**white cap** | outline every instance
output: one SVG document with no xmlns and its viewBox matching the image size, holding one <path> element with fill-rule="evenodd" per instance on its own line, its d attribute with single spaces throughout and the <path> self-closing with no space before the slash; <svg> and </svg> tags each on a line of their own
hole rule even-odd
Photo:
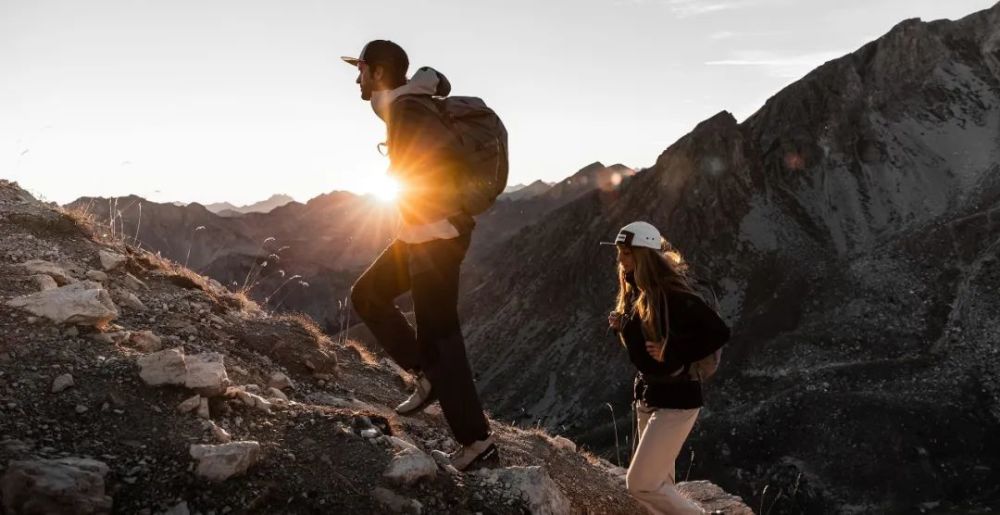
<svg viewBox="0 0 1000 515">
<path fill-rule="evenodd" d="M 620 229 L 614 242 L 601 242 L 602 245 L 621 245 L 635 247 L 642 247 L 657 250 L 661 250 L 661 246 L 662 238 L 659 231 L 651 224 L 643 221 L 637 221 L 629 224 Z"/>
</svg>

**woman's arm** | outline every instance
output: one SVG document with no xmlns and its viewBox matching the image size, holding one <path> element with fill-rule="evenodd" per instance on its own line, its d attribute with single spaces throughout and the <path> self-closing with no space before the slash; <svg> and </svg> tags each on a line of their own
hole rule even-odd
<svg viewBox="0 0 1000 515">
<path fill-rule="evenodd" d="M 642 329 L 641 320 L 635 315 L 626 320 L 624 326 L 619 334 L 629 354 L 630 359 L 640 372 L 645 374 L 662 375 L 672 375 L 683 368 L 684 363 L 676 360 L 667 359 L 663 363 L 652 358 L 646 350 L 646 339 Z"/>
</svg>

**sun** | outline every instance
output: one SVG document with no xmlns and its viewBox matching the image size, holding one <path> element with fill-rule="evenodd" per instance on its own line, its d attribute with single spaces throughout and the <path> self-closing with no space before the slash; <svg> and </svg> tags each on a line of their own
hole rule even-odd
<svg viewBox="0 0 1000 515">
<path fill-rule="evenodd" d="M 384 174 L 372 177 L 366 188 L 368 194 L 373 195 L 380 203 L 391 203 L 396 201 L 400 194 L 401 186 L 397 180 L 388 174 Z"/>
</svg>

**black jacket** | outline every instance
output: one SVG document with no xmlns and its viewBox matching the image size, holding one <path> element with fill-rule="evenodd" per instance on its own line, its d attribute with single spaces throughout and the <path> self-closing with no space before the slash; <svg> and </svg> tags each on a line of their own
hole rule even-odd
<svg viewBox="0 0 1000 515">
<path fill-rule="evenodd" d="M 642 400 L 651 407 L 661 408 L 686 409 L 702 407 L 701 383 L 687 375 L 687 366 L 712 354 L 723 346 L 730 338 L 730 331 L 718 314 L 697 295 L 673 290 L 667 297 L 667 308 L 669 312 L 669 336 L 663 363 L 653 359 L 646 350 L 645 342 L 652 339 L 645 336 L 639 316 L 633 313 L 626 321 L 619 334 L 631 360 L 638 370 L 634 391 L 634 400 Z M 666 320 L 661 312 L 660 320 Z"/>
</svg>

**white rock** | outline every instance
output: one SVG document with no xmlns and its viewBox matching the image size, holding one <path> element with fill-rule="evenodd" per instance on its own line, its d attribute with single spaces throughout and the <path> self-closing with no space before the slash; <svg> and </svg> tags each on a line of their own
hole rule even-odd
<svg viewBox="0 0 1000 515">
<path fill-rule="evenodd" d="M 291 380 L 284 374 L 280 372 L 274 372 L 269 376 L 268 386 L 281 390 L 292 386 Z"/>
<path fill-rule="evenodd" d="M 368 428 L 360 431 L 360 435 L 365 438 L 372 439 L 378 437 L 380 434 L 379 430 L 375 428 Z"/>
<path fill-rule="evenodd" d="M 51 389 L 52 393 L 58 393 L 63 391 L 74 385 L 74 379 L 72 375 L 67 373 L 59 376 L 54 379 Z"/>
<path fill-rule="evenodd" d="M 201 399 L 200 395 L 196 395 L 184 400 L 177 406 L 177 410 L 182 413 L 186 413 L 194 410 L 200 406 Z"/>
<path fill-rule="evenodd" d="M 245 473 L 257 460 L 260 454 L 260 444 L 255 441 L 240 441 L 217 445 L 195 444 L 191 446 L 190 451 L 191 456 L 198 461 L 196 474 L 213 481 L 223 481 L 231 477 Z"/>
<path fill-rule="evenodd" d="M 39 290 L 40 291 L 45 291 L 54 289 L 58 288 L 58 284 L 56 282 L 51 276 L 47 275 L 39 274 L 31 276 Z"/>
<path fill-rule="evenodd" d="M 146 311 L 147 309 L 140 299 L 132 292 L 124 290 L 118 290 L 116 294 L 119 303 L 135 311 Z"/>
<path fill-rule="evenodd" d="M 166 385 L 184 385 L 186 380 L 185 358 L 182 347 L 157 352 L 138 357 L 137 362 L 140 367 L 140 376 L 146 384 L 151 386 Z"/>
<path fill-rule="evenodd" d="M 148 289 L 148 287 L 145 283 L 129 273 L 126 273 L 122 280 L 125 287 L 131 290 L 135 291 L 139 291 Z"/>
<path fill-rule="evenodd" d="M 91 270 L 86 273 L 86 277 L 94 281 L 103 283 L 108 281 L 108 275 L 104 272 L 97 270 Z"/>
<path fill-rule="evenodd" d="M 416 448 L 409 448 L 401 451 L 393 457 L 383 475 L 385 478 L 408 485 L 413 484 L 425 478 L 435 477 L 437 470 L 437 464 L 430 456 Z"/>
<path fill-rule="evenodd" d="M 106 271 L 111 271 L 116 269 L 127 261 L 126 256 L 105 250 L 102 250 L 98 252 L 102 268 Z"/>
<path fill-rule="evenodd" d="M 210 414 L 209 403 L 208 399 L 204 397 L 200 397 L 199 401 L 199 405 L 197 411 L 197 415 L 201 418 L 206 420 L 210 420 Z"/>
<path fill-rule="evenodd" d="M 212 423 L 211 430 L 214 438 L 216 438 L 219 442 L 224 443 L 229 443 L 232 439 L 231 435 L 224 429 L 216 424 Z"/>
<path fill-rule="evenodd" d="M 376 487 L 372 492 L 372 497 L 384 508 L 394 513 L 422 514 L 422 505 L 419 501 L 401 496 L 383 487 Z"/>
<path fill-rule="evenodd" d="M 78 404 L 75 408 L 76 413 L 78 414 L 82 414 L 88 411 L 88 407 L 82 404 Z"/>
<path fill-rule="evenodd" d="M 525 467 L 515 466 L 499 469 L 486 470 L 476 473 L 482 477 L 490 479 L 494 478 L 508 488 L 512 494 L 519 497 L 528 504 L 528 511 L 533 514 L 542 514 L 549 515 L 570 513 L 570 502 L 557 485 L 543 468 L 538 466 L 531 466 Z"/>
<path fill-rule="evenodd" d="M 156 352 L 162 350 L 162 341 L 160 337 L 148 330 L 135 332 L 130 334 L 129 341 L 135 348 L 143 352 Z"/>
<path fill-rule="evenodd" d="M 57 324 L 72 324 L 101 326 L 118 317 L 118 311 L 107 292 L 99 284 L 87 281 L 72 284 L 15 298 L 6 302 L 8 306 L 23 309 L 37 316 L 45 317 Z"/>
<path fill-rule="evenodd" d="M 18 461 L 10 462 L 0 484 L 3 495 L 3 512 L 11 514 L 67 514 L 74 513 L 99 514 L 110 513 L 112 508 L 112 498 L 105 494 L 104 478 L 109 471 L 108 466 L 97 460 L 76 458 L 62 458 L 50 460 Z"/>
<path fill-rule="evenodd" d="M 188 388 L 195 389 L 209 396 L 221 394 L 229 383 L 228 376 L 224 364 L 224 358 L 222 354 L 211 352 L 186 356 L 186 376 L 184 384 Z"/>
<path fill-rule="evenodd" d="M 258 409 L 262 411 L 269 412 L 273 405 L 261 396 L 239 389 L 236 394 L 238 399 L 243 403 L 248 406 Z"/>
<path fill-rule="evenodd" d="M 268 387 L 268 394 L 270 398 L 279 400 L 287 402 L 288 398 L 281 390 L 274 387 Z"/>
<path fill-rule="evenodd" d="M 60 286 L 75 282 L 68 272 L 63 267 L 51 262 L 35 259 L 19 264 L 28 274 L 37 274 L 49 276 Z"/>
</svg>

